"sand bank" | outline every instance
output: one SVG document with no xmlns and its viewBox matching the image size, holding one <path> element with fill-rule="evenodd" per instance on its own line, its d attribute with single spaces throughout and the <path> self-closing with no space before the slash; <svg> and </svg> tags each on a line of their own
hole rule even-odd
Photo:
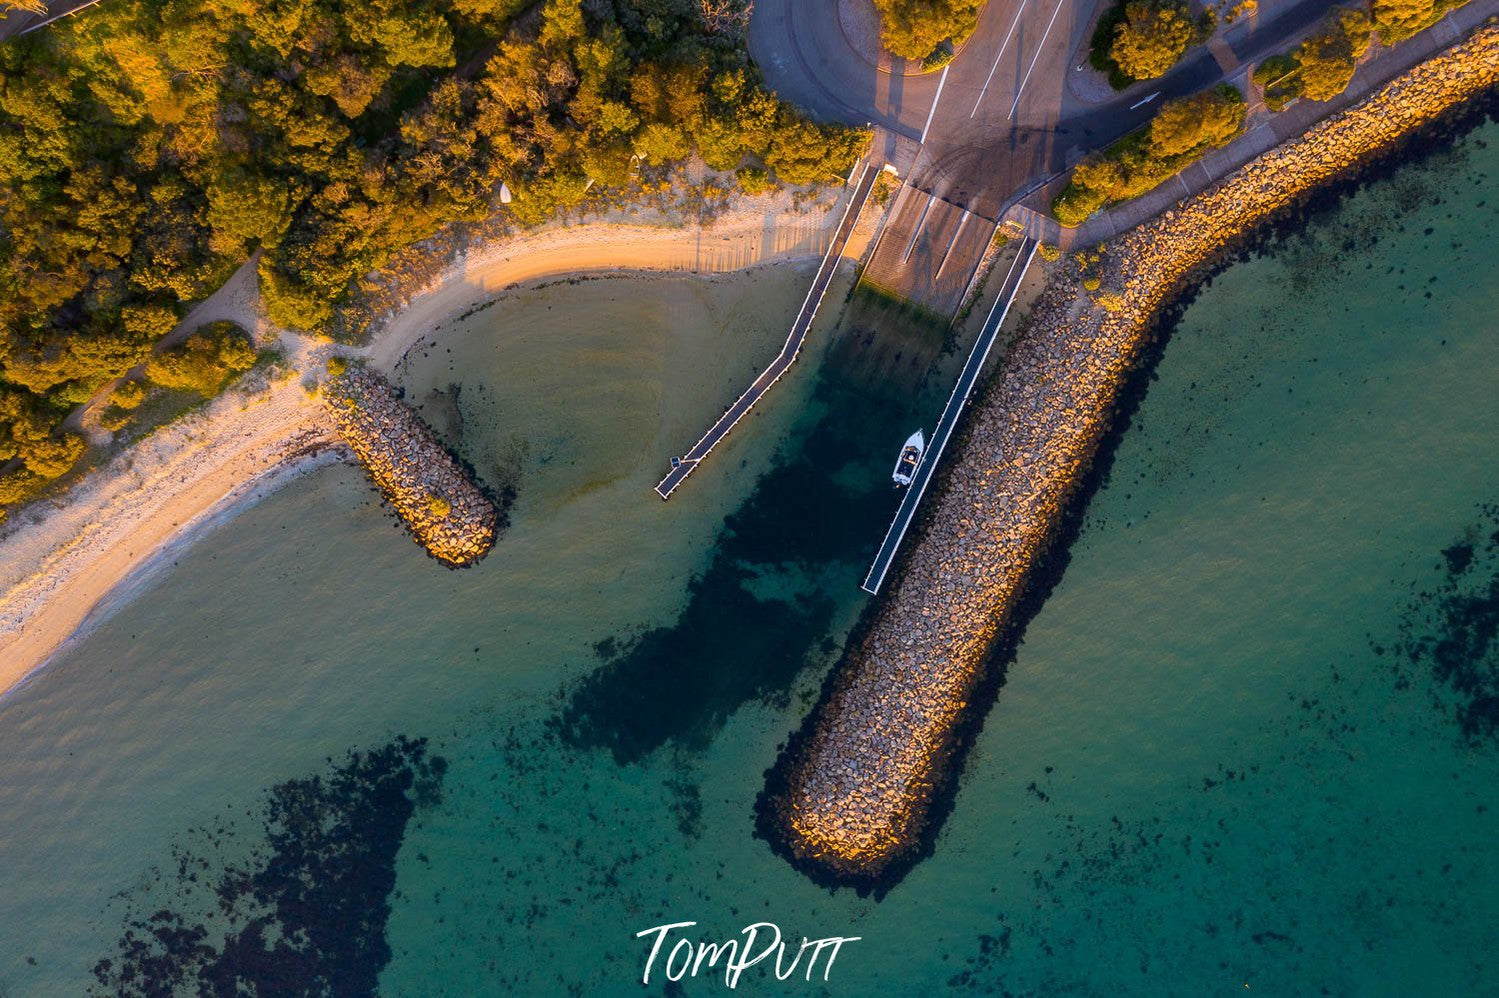
<svg viewBox="0 0 1499 998">
<path fill-rule="evenodd" d="M 1275 213 L 1398 146 L 1400 139 L 1499 82 L 1499 28 L 1490 26 L 1384 86 L 1366 100 L 1254 160 L 1213 187 L 1109 243 L 1097 299 L 1084 290 L 1076 267 L 1065 263 L 1046 288 L 975 415 L 919 542 L 909 552 L 897 586 L 839 665 L 824 699 L 773 771 L 760 811 L 761 829 L 818 879 L 879 887 L 907 867 L 930 834 L 932 808 L 951 785 L 953 756 L 984 676 L 986 657 L 1007 624 L 1113 418 L 1116 399 L 1139 362 L 1157 316 L 1198 269 Z"/>
<path fill-rule="evenodd" d="M 12 689 L 65 645 L 110 591 L 138 575 L 169 545 L 179 546 L 198 529 L 265 492 L 265 477 L 335 439 L 325 410 L 303 385 L 320 373 L 331 347 L 292 333 L 279 333 L 292 373 L 282 382 L 250 395 L 234 389 L 205 408 L 155 433 L 83 477 L 65 495 L 21 510 L 0 532 L 0 697 Z M 415 341 L 497 291 L 521 283 L 579 273 L 662 270 L 720 272 L 820 254 L 830 237 L 827 205 L 803 212 L 791 209 L 784 198 L 744 201 L 708 228 L 604 222 L 554 226 L 477 250 L 462 258 L 387 320 L 367 347 L 344 354 L 364 357 L 374 369 L 389 372 Z M 239 296 L 224 316 L 270 337 L 256 297 Z M 847 253 L 856 256 L 866 247 L 873 223 L 869 219 Z"/>
</svg>

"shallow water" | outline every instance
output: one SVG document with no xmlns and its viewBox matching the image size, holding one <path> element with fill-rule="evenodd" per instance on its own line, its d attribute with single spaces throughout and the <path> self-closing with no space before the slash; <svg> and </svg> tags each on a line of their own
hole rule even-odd
<svg viewBox="0 0 1499 998">
<path fill-rule="evenodd" d="M 880 901 L 816 889 L 750 835 L 753 802 L 780 743 L 802 718 L 862 605 L 856 586 L 893 503 L 884 483 L 896 444 L 940 407 L 954 357 L 922 389 L 878 379 L 860 336 L 831 332 L 831 301 L 804 362 L 668 505 L 649 496 L 667 455 L 684 448 L 777 347 L 807 277 L 805 266 L 716 279 L 610 279 L 517 292 L 472 316 L 401 373 L 410 395 L 487 480 L 516 486 L 512 528 L 477 569 L 442 572 L 393 527 L 356 472 L 333 467 L 296 483 L 203 539 L 165 578 L 0 708 L 0 994 L 79 993 L 101 957 L 125 966 L 118 943 L 130 920 L 163 909 L 218 936 L 284 899 L 263 893 L 283 869 L 306 870 L 322 911 L 349 897 L 390 905 L 386 931 L 324 923 L 309 976 L 335 965 L 376 975 L 386 995 L 634 992 L 649 946 L 633 934 L 664 922 L 697 921 L 699 938 L 719 940 L 766 919 L 795 937 L 850 936 L 827 987 L 845 994 L 931 990 L 1036 992 L 1489 994 L 1499 923 L 1495 796 L 1499 741 L 1485 711 L 1499 684 L 1493 586 L 1499 578 L 1499 339 L 1495 339 L 1499 129 L 1491 127 L 1356 197 L 1268 254 L 1221 274 L 1184 314 L 1085 521 L 1060 584 L 1031 625 L 972 755 L 934 854 Z M 802 976 L 780 984 L 752 968 L 742 987 L 803 992 Z M 407 784 L 414 811 L 371 807 Z M 259 893 L 224 870 L 260 870 Z M 370 757 L 399 735 L 428 741 Z M 179 953 L 173 968 L 225 964 Z M 722 988 L 705 970 L 688 993 Z"/>
</svg>

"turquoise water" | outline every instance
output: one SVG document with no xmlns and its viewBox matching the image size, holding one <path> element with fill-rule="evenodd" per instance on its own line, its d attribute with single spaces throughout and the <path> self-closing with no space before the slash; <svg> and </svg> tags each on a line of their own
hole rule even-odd
<svg viewBox="0 0 1499 998">
<path fill-rule="evenodd" d="M 668 505 L 648 498 L 662 455 L 679 449 L 775 346 L 807 274 L 784 267 L 727 280 L 598 281 L 518 293 L 473 316 L 401 376 L 482 475 L 516 484 L 512 530 L 476 570 L 441 572 L 392 526 L 354 471 L 332 467 L 298 482 L 204 538 L 168 574 L 0 708 L 0 994 L 79 994 L 95 975 L 111 990 L 131 970 L 188 981 L 239 972 L 265 984 L 409 995 L 636 993 L 649 947 L 635 933 L 667 922 L 698 921 L 693 938 L 720 941 L 763 919 L 794 937 L 849 936 L 826 985 L 746 971 L 742 990 L 833 993 L 1490 994 L 1499 932 L 1496 697 L 1499 692 L 1499 338 L 1495 338 L 1499 130 L 1491 126 L 1360 194 L 1265 254 L 1220 274 L 1185 312 L 1086 515 L 1062 580 L 1031 624 L 967 766 L 934 853 L 882 899 L 816 889 L 751 836 L 753 802 L 780 743 L 800 722 L 862 605 L 855 587 L 893 501 L 884 484 L 894 442 L 937 410 L 954 357 L 920 390 L 888 373 L 936 351 L 829 329 L 767 407 Z M 223 941 L 282 947 L 267 968 Z M 705 971 L 682 989 L 708 995 L 724 985 Z M 658 963 L 646 993 L 665 992 Z"/>
</svg>

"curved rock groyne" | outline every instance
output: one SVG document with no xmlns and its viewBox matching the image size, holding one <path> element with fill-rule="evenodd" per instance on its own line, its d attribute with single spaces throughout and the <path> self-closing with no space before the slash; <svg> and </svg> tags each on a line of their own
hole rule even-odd
<svg viewBox="0 0 1499 998">
<path fill-rule="evenodd" d="M 473 564 L 487 553 L 497 537 L 498 512 L 492 503 L 414 411 L 406 405 L 382 376 L 359 367 L 327 382 L 322 396 L 339 432 L 416 539 L 435 558 L 454 568 Z"/>
<path fill-rule="evenodd" d="M 1024 594 L 1029 575 L 1053 536 L 1113 417 L 1116 401 L 1143 354 L 1158 315 L 1196 271 L 1270 217 L 1391 149 L 1403 137 L 1499 82 L 1499 30 L 1492 23 L 1348 109 L 1253 161 L 1204 192 L 1108 244 L 1095 305 L 1072 267 L 1048 284 L 980 406 L 920 542 L 911 549 L 899 583 L 845 655 L 818 708 L 772 770 L 759 813 L 761 831 L 818 880 L 878 887 L 898 875 L 928 841 L 933 804 L 950 784 L 953 754 L 984 675 L 985 658 Z"/>
</svg>

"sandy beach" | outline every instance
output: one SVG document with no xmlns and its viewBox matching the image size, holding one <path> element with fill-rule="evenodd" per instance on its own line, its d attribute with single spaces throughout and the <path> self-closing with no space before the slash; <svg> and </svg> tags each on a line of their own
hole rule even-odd
<svg viewBox="0 0 1499 998">
<path fill-rule="evenodd" d="M 0 538 L 0 698 L 9 693 L 70 641 L 85 634 L 152 581 L 152 564 L 334 453 L 342 454 L 322 406 L 310 389 L 331 352 L 365 359 L 374 369 L 390 372 L 413 343 L 449 319 L 511 286 L 567 275 L 615 271 L 725 272 L 822 253 L 830 234 L 827 204 L 799 212 L 785 196 L 743 201 L 708 227 L 642 224 L 608 221 L 556 225 L 468 253 L 385 322 L 367 346 L 352 350 L 297 334 L 268 328 L 253 292 L 211 297 L 214 318 L 233 318 L 264 344 L 278 339 L 288 362 L 282 376 L 265 386 L 235 386 L 203 409 L 153 433 L 84 476 L 63 495 L 15 512 Z M 868 244 L 880 214 L 870 212 L 846 252 L 856 259 Z"/>
</svg>

